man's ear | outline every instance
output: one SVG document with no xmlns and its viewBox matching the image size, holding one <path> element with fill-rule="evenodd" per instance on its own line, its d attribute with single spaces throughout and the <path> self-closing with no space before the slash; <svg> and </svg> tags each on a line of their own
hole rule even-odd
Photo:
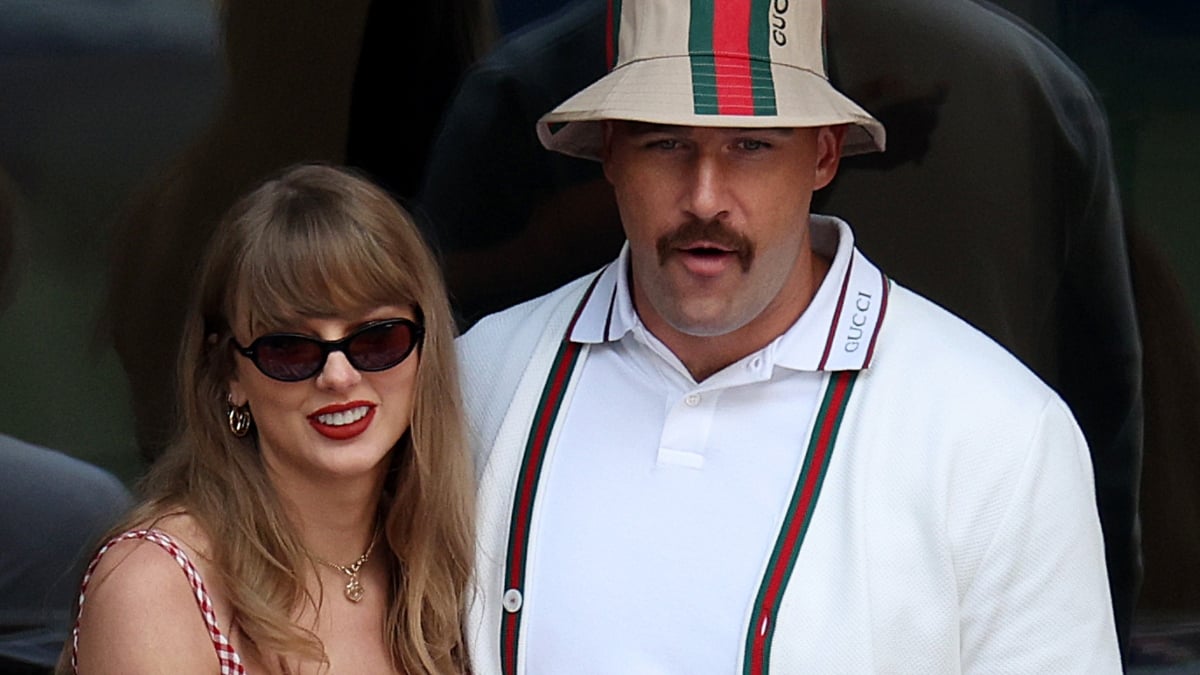
<svg viewBox="0 0 1200 675">
<path fill-rule="evenodd" d="M 814 190 L 818 190 L 827 186 L 836 175 L 840 162 L 843 144 L 847 129 L 847 125 L 826 126 L 819 128 L 817 136 L 817 148 L 815 171 Z"/>
</svg>

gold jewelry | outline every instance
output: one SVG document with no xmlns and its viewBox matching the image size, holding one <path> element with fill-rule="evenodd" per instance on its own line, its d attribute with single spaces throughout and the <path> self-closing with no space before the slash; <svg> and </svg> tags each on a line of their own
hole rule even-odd
<svg viewBox="0 0 1200 675">
<path fill-rule="evenodd" d="M 248 403 L 238 407 L 230 401 L 227 414 L 229 429 L 234 436 L 240 438 L 245 437 L 249 432 L 252 422 L 252 417 Z"/>
<path fill-rule="evenodd" d="M 358 574 L 363 565 L 367 562 L 378 539 L 378 531 L 377 529 L 367 549 L 361 556 L 348 566 L 344 566 L 329 562 L 313 555 L 314 560 L 331 568 L 346 574 L 349 578 L 344 588 L 345 597 L 352 602 L 357 603 L 362 599 L 365 593 L 364 588 L 360 582 Z"/>
</svg>

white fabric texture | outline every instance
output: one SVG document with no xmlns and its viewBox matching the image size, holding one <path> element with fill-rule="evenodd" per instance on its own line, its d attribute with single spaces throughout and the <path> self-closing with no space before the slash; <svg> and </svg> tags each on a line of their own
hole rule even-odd
<svg viewBox="0 0 1200 675">
<path fill-rule="evenodd" d="M 773 673 L 866 673 L 1118 673 L 1120 669 L 1087 448 L 1064 403 L 997 344 L 932 304 L 894 283 L 871 364 L 858 377 L 806 539 L 783 597 L 768 659 Z M 505 557 L 515 480 L 537 399 L 569 319 L 590 279 L 583 279 L 546 296 L 484 320 L 460 340 L 466 402 L 480 473 L 478 586 L 468 626 L 476 673 L 499 672 L 499 631 Z M 569 534 L 541 529 L 545 515 L 535 511 L 531 543 Z M 628 608 L 611 606 L 608 620 L 619 630 Z M 529 569 L 526 589 L 536 598 L 538 568 Z M 724 647 L 740 660 L 742 641 Z M 571 406 L 576 392 L 569 388 L 564 406 Z M 745 619 L 755 598 L 746 597 Z M 661 630 L 694 630 L 681 624 Z M 666 668 L 655 672 L 695 672 Z"/>
</svg>

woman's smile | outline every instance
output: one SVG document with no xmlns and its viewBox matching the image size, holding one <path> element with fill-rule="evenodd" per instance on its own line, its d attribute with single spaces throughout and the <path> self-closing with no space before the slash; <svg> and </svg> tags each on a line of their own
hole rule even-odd
<svg viewBox="0 0 1200 675">
<path fill-rule="evenodd" d="M 309 422 L 316 431 L 329 438 L 336 440 L 344 440 L 358 436 L 368 428 L 373 420 L 376 409 L 375 404 L 361 401 L 354 401 L 349 403 L 326 406 L 308 416 Z"/>
</svg>

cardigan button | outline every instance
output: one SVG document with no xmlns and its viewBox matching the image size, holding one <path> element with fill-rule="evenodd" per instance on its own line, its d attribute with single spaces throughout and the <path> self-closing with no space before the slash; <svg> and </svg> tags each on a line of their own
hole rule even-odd
<svg viewBox="0 0 1200 675">
<path fill-rule="evenodd" d="M 510 613 L 516 613 L 521 609 L 523 602 L 523 597 L 521 591 L 515 588 L 509 588 L 503 595 L 502 604 L 505 610 Z"/>
</svg>

